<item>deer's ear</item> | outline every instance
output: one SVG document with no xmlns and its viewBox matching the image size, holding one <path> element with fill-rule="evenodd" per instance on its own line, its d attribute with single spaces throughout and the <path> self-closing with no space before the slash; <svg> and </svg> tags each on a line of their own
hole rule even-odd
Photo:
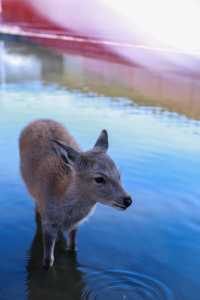
<svg viewBox="0 0 200 300">
<path fill-rule="evenodd" d="M 58 156 L 65 162 L 65 164 L 69 165 L 73 165 L 77 160 L 80 156 L 80 153 L 74 149 L 69 146 L 68 146 L 63 142 L 59 140 L 52 140 L 53 144 L 53 145 L 54 150 Z"/>
<path fill-rule="evenodd" d="M 108 143 L 108 134 L 106 130 L 104 130 L 106 129 L 102 130 L 94 146 L 94 149 L 106 152 L 108 149 L 109 144 Z"/>
</svg>

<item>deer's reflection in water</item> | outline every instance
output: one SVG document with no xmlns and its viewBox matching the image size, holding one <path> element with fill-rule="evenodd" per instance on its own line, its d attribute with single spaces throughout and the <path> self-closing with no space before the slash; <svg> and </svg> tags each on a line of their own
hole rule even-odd
<svg viewBox="0 0 200 300">
<path fill-rule="evenodd" d="M 36 212 L 36 231 L 28 254 L 27 271 L 27 299 L 32 300 L 42 300 L 46 299 L 51 300 L 62 300 L 60 299 L 76 300 L 81 299 L 81 292 L 84 287 L 84 284 L 82 278 L 83 275 L 81 271 L 79 271 L 76 257 L 76 253 L 67 252 L 66 247 L 66 242 L 64 236 L 61 234 L 57 243 L 55 251 L 60 253 L 56 257 L 56 262 L 53 268 L 47 271 L 43 269 L 42 264 L 43 247 L 42 238 L 41 220 L 39 215 Z"/>
</svg>

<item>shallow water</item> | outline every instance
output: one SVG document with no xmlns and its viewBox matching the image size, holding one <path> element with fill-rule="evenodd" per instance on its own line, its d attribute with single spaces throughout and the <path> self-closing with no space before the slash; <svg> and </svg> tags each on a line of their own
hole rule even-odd
<svg viewBox="0 0 200 300">
<path fill-rule="evenodd" d="M 184 99 L 181 106 L 179 100 L 169 104 L 165 101 L 149 102 L 144 96 L 142 101 L 125 82 L 119 87 L 121 72 L 116 77 L 116 65 L 71 54 L 65 55 L 52 53 L 48 50 L 20 43 L 2 42 L 0 44 L 0 220 L 1 245 L 0 250 L 1 261 L 0 268 L 0 300 L 46 299 L 51 300 L 70 299 L 95 300 L 199 300 L 200 288 L 199 282 L 200 272 L 200 192 L 199 184 L 200 172 L 200 125 L 199 118 L 200 104 L 189 99 Z M 21 129 L 31 120 L 46 117 L 61 121 L 77 139 L 84 149 L 92 147 L 101 129 L 108 128 L 110 143 L 109 153 L 119 166 L 125 187 L 135 199 L 134 204 L 125 213 L 100 205 L 88 221 L 81 226 L 78 235 L 78 252 L 72 255 L 65 252 L 62 241 L 57 245 L 55 266 L 47 272 L 41 268 L 42 248 L 40 226 L 35 219 L 34 206 L 20 177 L 19 169 L 18 138 Z M 127 67 L 119 66 L 120 70 L 128 75 L 130 71 Z"/>
</svg>

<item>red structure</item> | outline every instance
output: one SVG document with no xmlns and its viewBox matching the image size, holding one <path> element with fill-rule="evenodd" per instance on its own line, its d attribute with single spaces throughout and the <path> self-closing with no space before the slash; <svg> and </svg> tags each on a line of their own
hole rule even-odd
<svg viewBox="0 0 200 300">
<path fill-rule="evenodd" d="M 130 64 L 130 62 L 121 56 L 117 54 L 112 51 L 98 39 L 92 41 L 86 36 L 81 35 L 80 32 L 76 32 L 69 28 L 59 26 L 35 10 L 31 3 L 26 0 L 1 0 L 1 5 L 2 9 L 1 16 L 1 21 L 2 25 L 6 26 L 4 33 L 12 34 L 13 35 L 22 36 L 45 46 L 56 48 L 57 50 L 64 51 L 70 51 L 84 55 L 94 56 L 106 60 L 113 61 L 121 63 Z M 16 30 L 18 28 L 22 31 Z"/>
<path fill-rule="evenodd" d="M 51 22 L 46 18 L 42 16 L 32 7 L 31 2 L 27 2 L 26 0 L 1 0 L 2 12 L 2 20 L 4 24 L 11 25 L 11 26 L 15 25 L 19 26 L 25 30 L 27 29 L 37 31 L 35 30 L 44 31 L 51 31 L 55 32 L 59 34 L 64 33 L 71 34 L 73 33 L 69 30 L 63 29 L 57 26 Z"/>
<path fill-rule="evenodd" d="M 83 55 L 124 64 L 145 68 L 158 73 L 165 73 L 170 72 L 199 77 L 200 63 L 200 57 L 183 52 L 174 50 L 170 48 L 164 48 L 160 47 L 152 40 L 136 29 L 131 27 L 126 24 L 126 18 L 122 15 L 118 14 L 113 10 L 106 6 L 104 1 L 98 0 L 85 0 L 83 5 L 80 0 L 59 0 L 55 1 L 49 0 L 0 0 L 1 14 L 0 23 L 1 21 L 0 33 L 23 37 L 46 46 L 50 46 L 62 51 L 67 52 L 71 51 Z"/>
</svg>

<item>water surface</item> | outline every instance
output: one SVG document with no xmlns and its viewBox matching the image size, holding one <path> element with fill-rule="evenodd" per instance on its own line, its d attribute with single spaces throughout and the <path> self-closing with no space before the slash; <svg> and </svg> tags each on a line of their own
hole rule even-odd
<svg viewBox="0 0 200 300">
<path fill-rule="evenodd" d="M 155 88 L 150 101 L 145 95 L 150 90 L 144 83 L 142 99 L 131 85 L 122 80 L 122 74 L 139 74 L 140 70 L 127 70 L 127 67 L 119 66 L 121 72 L 116 75 L 117 65 L 71 54 L 64 55 L 21 43 L 2 42 L 0 46 L 0 191 L 0 231 L 1 235 L 0 300 L 46 299 L 51 300 L 71 299 L 108 300 L 199 300 L 200 288 L 199 284 L 200 270 L 200 192 L 199 186 L 200 170 L 200 129 L 199 116 L 200 106 L 197 101 L 188 96 L 180 104 L 179 91 L 169 104 Z M 125 213 L 99 205 L 94 214 L 80 229 L 78 235 L 78 252 L 72 255 L 66 253 L 62 240 L 57 246 L 55 266 L 47 273 L 41 268 L 42 254 L 42 246 L 40 224 L 35 220 L 34 205 L 29 196 L 21 179 L 19 171 L 18 137 L 21 130 L 28 122 L 38 118 L 52 118 L 61 122 L 67 127 L 84 149 L 92 147 L 101 129 L 106 128 L 109 133 L 110 146 L 109 153 L 119 166 L 125 187 L 135 199 L 134 204 Z M 179 78 L 179 86 L 185 83 L 186 79 Z M 192 86 L 197 86 L 197 82 L 191 78 Z"/>
</svg>

